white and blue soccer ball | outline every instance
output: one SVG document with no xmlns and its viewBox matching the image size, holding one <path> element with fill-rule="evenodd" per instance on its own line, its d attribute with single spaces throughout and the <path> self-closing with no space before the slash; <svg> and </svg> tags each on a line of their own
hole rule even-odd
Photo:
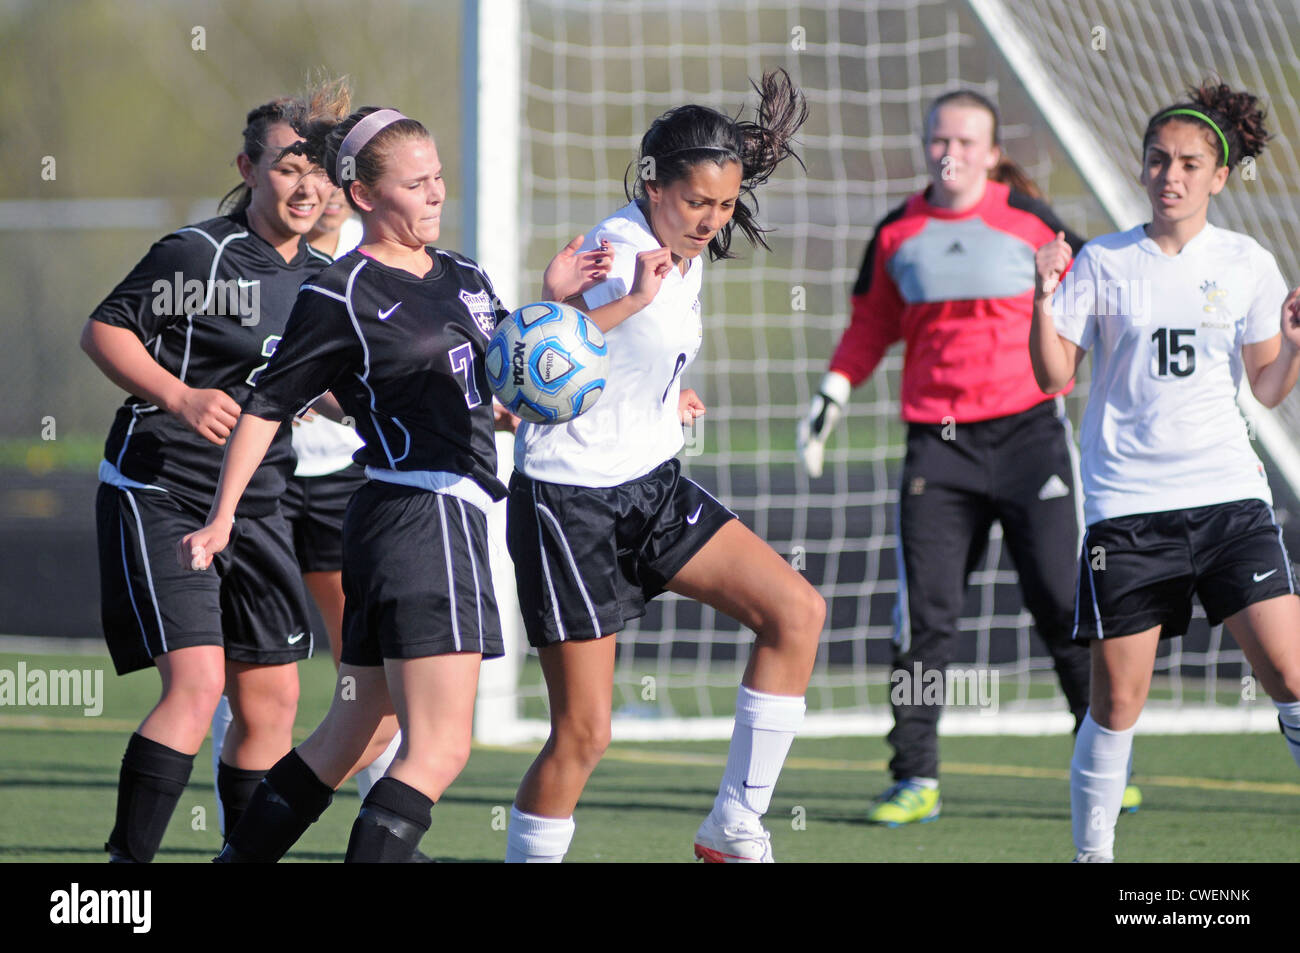
<svg viewBox="0 0 1300 953">
<path fill-rule="evenodd" d="M 553 302 L 537 302 L 520 307 L 498 325 L 487 346 L 485 362 L 489 384 L 503 406 L 524 420 L 541 424 L 559 424 L 585 413 L 594 405 L 605 388 L 609 367 L 608 349 L 601 331 L 587 315 L 569 305 Z"/>
</svg>

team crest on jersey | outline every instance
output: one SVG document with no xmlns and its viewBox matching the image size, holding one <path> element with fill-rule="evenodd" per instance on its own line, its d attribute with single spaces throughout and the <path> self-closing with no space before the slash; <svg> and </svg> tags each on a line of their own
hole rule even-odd
<svg viewBox="0 0 1300 953">
<path fill-rule="evenodd" d="M 1233 319 L 1227 304 L 1228 291 L 1217 287 L 1217 282 L 1207 280 L 1200 285 L 1200 289 L 1205 296 L 1205 303 L 1202 310 L 1208 314 L 1215 314 L 1231 323 Z"/>
<path fill-rule="evenodd" d="M 477 293 L 471 293 L 462 289 L 459 294 L 460 299 L 473 319 L 485 335 L 491 335 L 495 329 L 496 321 L 496 315 L 491 302 L 489 294 L 485 291 Z"/>
</svg>

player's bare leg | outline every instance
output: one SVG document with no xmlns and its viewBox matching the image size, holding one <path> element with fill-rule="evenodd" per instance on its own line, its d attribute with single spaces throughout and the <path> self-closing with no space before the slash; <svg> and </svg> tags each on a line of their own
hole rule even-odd
<svg viewBox="0 0 1300 953">
<path fill-rule="evenodd" d="M 1089 710 L 1077 734 L 1071 768 L 1071 802 L 1073 833 L 1078 861 L 1108 861 L 1113 859 L 1115 826 L 1121 807 L 1131 755 L 1134 729 L 1149 692 L 1160 633 L 1159 625 L 1137 634 L 1094 640 L 1091 647 L 1092 669 Z"/>
<path fill-rule="evenodd" d="M 1300 640 L 1300 599 L 1293 595 L 1283 595 L 1250 605 L 1227 619 L 1225 623 L 1245 654 L 1262 686 L 1273 700 L 1279 712 L 1279 724 L 1293 759 L 1300 765 Z"/>
<path fill-rule="evenodd" d="M 321 782 L 335 789 L 389 744 L 397 729 L 397 723 L 389 693 L 385 672 L 382 666 L 357 666 L 341 664 L 330 710 L 320 725 L 295 751 Z"/>
<path fill-rule="evenodd" d="M 695 855 L 710 862 L 771 861 L 771 850 L 761 822 L 792 741 L 803 721 L 805 693 L 815 660 L 826 611 L 825 602 L 815 589 L 770 547 L 736 519 L 724 525 L 669 582 L 666 588 L 717 608 L 756 632 L 756 641 L 738 692 L 736 718 L 725 772 L 712 811 L 695 836 Z"/>
<path fill-rule="evenodd" d="M 546 743 L 521 782 L 514 804 L 522 811 L 547 817 L 564 818 L 571 816 L 590 776 L 609 745 L 615 653 L 615 636 L 609 635 L 597 640 L 569 641 L 547 646 L 538 651 L 547 687 L 551 712 L 551 733 Z"/>
<path fill-rule="evenodd" d="M 226 661 L 226 694 L 231 703 L 232 719 L 223 748 L 222 761 L 238 768 L 265 770 L 281 758 L 292 746 L 292 729 L 297 709 L 299 686 L 296 662 L 279 665 L 258 665 L 244 662 Z"/>
<path fill-rule="evenodd" d="M 399 724 L 403 725 L 403 741 L 386 776 L 404 783 L 436 801 L 463 769 L 471 749 L 473 712 L 482 657 L 479 653 L 457 653 L 422 658 L 384 661 L 388 685 Z"/>
<path fill-rule="evenodd" d="M 756 632 L 756 641 L 741 683 L 752 690 L 776 695 L 803 696 L 811 675 L 826 613 L 825 601 L 815 589 L 775 551 L 737 519 L 724 524 L 668 583 L 666 589 L 712 606 Z"/>
<path fill-rule="evenodd" d="M 296 663 L 264 665 L 226 660 L 226 694 L 232 719 L 226 731 L 216 769 L 219 809 L 222 813 L 222 831 L 228 834 L 238 823 L 267 770 L 284 756 L 292 746 L 292 729 L 297 709 L 299 687 Z"/>
<path fill-rule="evenodd" d="M 345 602 L 341 571 L 316 571 L 302 573 L 304 584 L 318 608 L 325 623 L 332 657 L 337 672 L 341 663 L 343 617 Z M 393 721 L 392 743 L 376 751 L 367 751 L 367 759 L 354 770 L 349 772 L 349 776 L 356 775 L 359 793 L 363 799 L 375 782 L 385 774 L 395 755 L 397 746 L 396 722 Z"/>
<path fill-rule="evenodd" d="M 615 654 L 615 637 L 609 634 L 601 639 L 563 642 L 540 648 L 539 654 L 550 700 L 551 730 L 549 738 L 521 782 L 512 811 L 508 833 L 507 861 L 559 861 L 567 851 L 574 828 L 572 816 L 586 783 L 609 745 Z"/>
<path fill-rule="evenodd" d="M 379 666 L 362 667 L 342 665 L 331 706 L 324 721 L 303 744 L 287 753 L 274 764 L 253 791 L 242 818 L 227 827 L 227 843 L 217 860 L 221 862 L 277 862 L 329 805 L 335 790 L 370 752 L 382 749 L 391 738 L 395 723 L 383 669 Z"/>
<path fill-rule="evenodd" d="M 417 844 L 430 826 L 432 806 L 463 768 L 469 756 L 472 737 L 472 719 L 481 657 L 480 653 L 456 653 L 412 659 L 389 659 L 384 662 L 389 692 L 401 727 L 403 740 L 388 771 L 369 791 L 351 831 L 346 860 L 350 862 L 409 862 L 421 859 Z"/>
<path fill-rule="evenodd" d="M 305 587 L 318 608 L 326 625 L 330 649 L 336 671 L 339 669 L 341 658 L 344 599 L 341 571 L 303 572 L 302 577 Z"/>
<path fill-rule="evenodd" d="M 247 766 L 229 757 L 222 759 L 225 737 L 233 721 L 233 713 L 229 704 L 220 705 L 212 720 L 213 761 L 214 781 L 217 791 L 218 808 L 225 814 L 225 799 L 222 795 L 222 774 L 227 790 L 233 787 L 248 793 L 242 797 L 236 793 L 236 813 L 242 810 L 256 782 L 255 776 L 244 771 Z M 326 625 L 329 645 L 336 673 L 340 664 L 344 599 L 340 571 L 327 572 L 308 572 L 302 574 L 304 585 L 316 604 Z M 239 772 L 230 772 L 231 767 L 239 768 Z M 228 833 L 223 822 L 222 833 Z"/>
<path fill-rule="evenodd" d="M 1090 715 L 1097 724 L 1112 731 L 1128 730 L 1136 724 L 1150 689 L 1160 631 L 1158 626 L 1137 634 L 1094 640 L 1091 647 L 1092 659 L 1092 676 L 1090 694 Z"/>
<path fill-rule="evenodd" d="M 201 746 L 217 704 L 221 696 L 226 679 L 224 649 L 218 645 L 200 645 L 175 650 L 156 657 L 155 662 L 162 681 L 161 698 L 136 730 L 141 736 L 187 754 L 195 754 Z"/>
<path fill-rule="evenodd" d="M 120 768 L 115 824 L 106 845 L 114 862 L 149 862 L 154 858 L 168 823 L 191 774 L 194 756 L 201 746 L 225 682 L 224 653 L 222 646 L 204 645 L 177 649 L 154 658 L 162 681 L 161 698 L 129 740 Z"/>
<path fill-rule="evenodd" d="M 1300 599 L 1293 595 L 1282 595 L 1250 605 L 1226 619 L 1225 623 L 1250 663 L 1256 677 L 1269 696 L 1278 702 L 1294 702 L 1300 699 Z"/>
</svg>

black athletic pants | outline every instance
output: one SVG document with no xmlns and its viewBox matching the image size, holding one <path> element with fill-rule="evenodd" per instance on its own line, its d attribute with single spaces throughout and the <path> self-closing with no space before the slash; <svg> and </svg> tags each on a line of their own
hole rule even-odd
<svg viewBox="0 0 1300 953">
<path fill-rule="evenodd" d="M 1071 642 L 1079 540 L 1079 515 L 1069 425 L 1056 400 L 1049 400 L 1020 414 L 969 424 L 910 425 L 900 493 L 900 577 L 891 701 L 895 724 L 887 739 L 896 752 L 889 766 L 895 779 L 938 776 L 937 724 L 942 708 L 924 687 L 941 679 L 953 653 L 968 575 L 983 558 L 993 520 L 998 520 L 1018 574 L 1024 602 L 1049 650 L 1076 724 L 1088 705 L 1090 663 L 1087 645 Z"/>
</svg>

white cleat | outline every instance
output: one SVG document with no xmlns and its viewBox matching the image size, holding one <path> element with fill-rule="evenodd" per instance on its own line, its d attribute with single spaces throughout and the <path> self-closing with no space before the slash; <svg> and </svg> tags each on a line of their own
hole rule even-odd
<svg viewBox="0 0 1300 953">
<path fill-rule="evenodd" d="M 1079 851 L 1071 862 L 1074 863 L 1114 863 L 1113 856 L 1094 851 Z"/>
<path fill-rule="evenodd" d="M 700 826 L 695 837 L 694 848 L 695 857 L 707 863 L 774 863 L 768 832 L 757 822 L 745 822 L 725 827 L 710 814 Z"/>
</svg>

